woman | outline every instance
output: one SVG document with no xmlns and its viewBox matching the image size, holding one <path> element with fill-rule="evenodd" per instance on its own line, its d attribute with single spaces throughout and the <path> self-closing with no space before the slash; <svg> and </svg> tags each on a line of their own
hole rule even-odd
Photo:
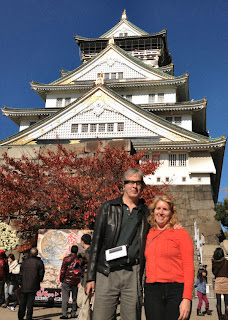
<svg viewBox="0 0 228 320">
<path fill-rule="evenodd" d="M 9 254 L 8 256 L 9 274 L 9 282 L 7 282 L 6 281 L 4 290 L 5 294 L 5 304 L 1 307 L 7 307 L 12 311 L 15 311 L 15 308 L 17 304 L 18 303 L 17 298 L 14 292 L 18 287 L 18 279 L 20 270 L 20 266 L 17 260 L 15 260 L 15 258 L 13 254 Z M 12 296 L 13 298 L 13 305 L 12 307 L 8 307 L 9 304 L 9 296 Z"/>
<path fill-rule="evenodd" d="M 218 318 L 219 320 L 224 319 L 222 315 L 221 302 L 221 294 L 225 295 L 224 296 L 225 310 L 225 319 L 228 319 L 228 260 L 224 257 L 224 253 L 222 248 L 217 248 L 214 252 L 212 262 L 212 271 L 215 276 L 215 290 L 217 302 L 217 308 Z"/>
<path fill-rule="evenodd" d="M 154 199 L 153 203 L 149 206 L 150 212 L 148 219 L 151 228 L 147 236 L 145 251 L 146 265 L 145 298 L 145 311 L 147 320 L 180 320 L 189 319 L 191 304 L 194 279 L 194 271 L 193 256 L 194 252 L 193 243 L 189 235 L 186 230 L 173 228 L 178 222 L 176 210 L 171 199 L 166 196 L 159 196 Z"/>
</svg>

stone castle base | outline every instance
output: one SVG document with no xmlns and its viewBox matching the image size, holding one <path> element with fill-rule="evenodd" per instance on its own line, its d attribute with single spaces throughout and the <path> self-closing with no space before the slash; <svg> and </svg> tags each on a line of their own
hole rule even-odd
<svg viewBox="0 0 228 320">
<path fill-rule="evenodd" d="M 211 191 L 211 185 L 178 185 L 176 186 L 169 186 L 168 193 L 172 194 L 174 198 L 174 202 L 177 208 L 178 215 L 178 219 L 190 234 L 193 240 L 194 238 L 194 221 L 196 221 L 197 227 L 199 230 L 199 235 L 203 234 L 205 238 L 205 244 L 212 244 L 216 245 L 219 244 L 219 236 L 221 231 L 221 227 L 219 222 L 214 219 L 215 214 L 214 207 L 214 203 Z"/>
</svg>

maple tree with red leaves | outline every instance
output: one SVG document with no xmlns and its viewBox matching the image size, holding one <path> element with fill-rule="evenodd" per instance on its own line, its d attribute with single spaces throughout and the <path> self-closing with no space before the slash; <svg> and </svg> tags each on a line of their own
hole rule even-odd
<svg viewBox="0 0 228 320">
<path fill-rule="evenodd" d="M 23 156 L 19 161 L 4 154 L 4 163 L 0 167 L 0 215 L 2 220 L 12 224 L 24 235 L 24 242 L 17 250 L 22 252 L 28 250 L 36 242 L 36 234 L 39 228 L 58 228 L 62 227 L 69 228 L 92 228 L 99 207 L 106 200 L 112 199 L 122 194 L 123 182 L 123 175 L 126 170 L 130 168 L 137 168 L 142 170 L 144 176 L 154 174 L 159 164 L 159 162 L 143 158 L 144 152 L 137 153 L 133 155 L 128 152 L 122 147 L 108 147 L 101 144 L 93 154 L 76 155 L 75 151 L 69 151 L 60 144 L 56 152 L 48 150 L 44 153 L 39 152 L 36 156 L 36 160 Z M 151 202 L 154 196 L 166 192 L 164 186 L 160 188 L 153 186 L 146 186 L 143 192 L 143 197 L 148 205 Z"/>
</svg>

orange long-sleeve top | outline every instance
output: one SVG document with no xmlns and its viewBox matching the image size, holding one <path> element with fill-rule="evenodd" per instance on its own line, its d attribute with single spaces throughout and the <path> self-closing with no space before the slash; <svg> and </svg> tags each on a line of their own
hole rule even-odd
<svg viewBox="0 0 228 320">
<path fill-rule="evenodd" d="M 193 260 L 194 250 L 192 239 L 186 230 L 182 229 L 167 229 L 163 231 L 156 229 L 155 230 L 151 229 L 148 234 L 145 248 L 146 268 L 146 282 L 149 283 L 162 282 L 160 283 L 173 282 L 184 283 L 183 299 L 184 298 L 192 300 L 192 295 L 194 280 L 194 264 Z"/>
</svg>

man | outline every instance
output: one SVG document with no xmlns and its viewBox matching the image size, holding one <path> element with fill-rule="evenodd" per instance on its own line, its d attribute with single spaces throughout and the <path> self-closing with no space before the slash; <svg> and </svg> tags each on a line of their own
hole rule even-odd
<svg viewBox="0 0 228 320">
<path fill-rule="evenodd" d="M 89 234 L 84 234 L 81 238 L 81 244 L 85 250 L 85 254 L 89 254 L 90 252 L 91 239 L 91 235 Z"/>
<path fill-rule="evenodd" d="M 37 256 L 38 252 L 37 248 L 32 248 L 30 251 L 30 255 L 28 259 L 24 261 L 21 265 L 19 277 L 19 283 L 21 287 L 20 300 L 18 315 L 18 320 L 23 320 L 27 307 L 27 315 L 26 320 L 32 320 L 33 306 L 37 290 L 40 290 L 40 283 L 43 279 L 45 271 L 44 265 L 41 259 Z"/>
<path fill-rule="evenodd" d="M 77 300 L 78 284 L 80 283 L 81 275 L 82 275 L 81 264 L 77 257 L 78 249 L 79 248 L 75 245 L 74 244 L 71 248 L 71 254 L 70 254 L 64 258 L 62 264 L 60 272 L 60 280 L 62 283 L 62 288 L 61 286 L 62 294 L 62 315 L 59 319 L 68 319 L 67 313 L 68 307 L 68 301 L 70 296 L 70 292 L 72 292 L 72 305 L 71 318 L 76 318 L 77 305 L 76 300 Z"/>
<path fill-rule="evenodd" d="M 120 311 L 121 319 L 126 320 L 136 320 L 141 319 L 141 281 L 144 269 L 144 250 L 146 237 L 149 227 L 147 221 L 148 209 L 144 202 L 140 197 L 144 186 L 143 175 L 141 171 L 137 169 L 130 169 L 125 172 L 123 179 L 124 185 L 124 191 L 123 196 L 113 200 L 107 201 L 102 205 L 98 212 L 95 225 L 93 239 L 90 252 L 90 258 L 87 275 L 87 286 L 86 293 L 95 292 L 95 301 L 93 315 L 93 320 L 108 320 L 115 319 L 116 309 L 120 297 Z M 128 244 L 127 256 L 108 261 L 106 259 L 105 251 L 109 249 L 121 246 Z M 113 252 L 119 251 L 114 248 Z"/>
<path fill-rule="evenodd" d="M 80 309 L 79 316 L 78 320 L 90 320 L 91 318 L 90 300 L 88 296 L 85 294 L 87 274 L 87 270 L 85 268 L 84 276 L 78 288 L 77 304 Z M 89 261 L 89 257 L 91 240 L 91 236 L 88 234 L 84 234 L 81 238 L 81 244 L 85 250 L 85 253 L 81 255 L 85 261 L 86 265 L 87 265 Z"/>
</svg>

